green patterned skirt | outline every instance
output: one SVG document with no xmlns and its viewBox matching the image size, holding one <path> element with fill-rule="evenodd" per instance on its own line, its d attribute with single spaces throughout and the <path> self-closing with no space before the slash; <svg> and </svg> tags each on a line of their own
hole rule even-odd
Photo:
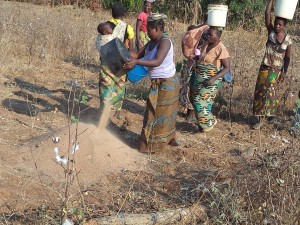
<svg viewBox="0 0 300 225">
<path fill-rule="evenodd" d="M 253 114 L 259 116 L 272 116 L 276 115 L 278 106 L 279 104 L 279 100 L 277 94 L 278 83 L 278 79 L 280 76 L 280 71 L 277 71 L 270 67 L 265 66 L 261 66 L 258 76 L 257 80 L 254 94 L 253 109 Z"/>
<path fill-rule="evenodd" d="M 140 40 L 142 47 L 146 45 L 150 40 L 150 39 L 147 33 L 146 33 L 142 31 L 140 31 L 139 34 Z"/>
<path fill-rule="evenodd" d="M 212 113 L 212 107 L 216 96 L 222 85 L 222 77 L 216 80 L 213 85 L 207 85 L 206 83 L 210 78 L 214 76 L 218 73 L 218 69 L 215 66 L 208 64 L 209 65 L 199 64 L 193 73 L 191 77 L 191 90 L 192 102 L 196 115 L 197 121 L 197 125 L 202 127 L 201 128 L 205 131 L 211 130 L 216 123 L 216 117 Z"/>
<path fill-rule="evenodd" d="M 105 102 L 109 102 L 111 106 L 113 106 L 114 110 L 117 111 L 121 110 L 122 105 L 125 94 L 125 90 L 126 74 L 119 76 L 114 75 L 105 64 L 101 64 L 100 67 L 99 89 L 100 103 L 100 109 L 103 109 L 104 107 Z"/>
</svg>

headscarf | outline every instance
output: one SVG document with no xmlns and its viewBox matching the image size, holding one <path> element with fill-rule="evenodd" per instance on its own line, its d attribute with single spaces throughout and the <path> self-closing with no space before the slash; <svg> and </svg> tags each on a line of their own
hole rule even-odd
<svg viewBox="0 0 300 225">
<path fill-rule="evenodd" d="M 152 13 L 152 15 L 150 16 L 148 16 L 147 21 L 148 22 L 156 21 L 161 19 L 163 20 L 167 19 L 167 16 L 164 14 L 156 13 Z"/>
</svg>

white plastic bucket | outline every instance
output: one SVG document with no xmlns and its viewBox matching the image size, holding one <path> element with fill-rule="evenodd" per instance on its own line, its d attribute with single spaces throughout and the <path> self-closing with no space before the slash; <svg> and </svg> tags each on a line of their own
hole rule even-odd
<svg viewBox="0 0 300 225">
<path fill-rule="evenodd" d="M 209 4 L 208 7 L 208 15 L 207 24 L 210 26 L 220 27 L 224 27 L 226 26 L 227 14 L 228 10 L 228 6 L 227 5 L 223 5 Z"/>
<path fill-rule="evenodd" d="M 296 8 L 298 1 L 299 0 L 276 0 L 275 7 L 275 16 L 285 18 L 291 20 L 293 19 Z"/>
</svg>

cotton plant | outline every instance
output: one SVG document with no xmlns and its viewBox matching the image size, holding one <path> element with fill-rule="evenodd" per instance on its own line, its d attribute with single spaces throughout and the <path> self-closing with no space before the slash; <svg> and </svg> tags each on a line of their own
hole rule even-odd
<svg viewBox="0 0 300 225">
<path fill-rule="evenodd" d="M 57 162 L 63 164 L 67 164 L 68 163 L 68 159 L 64 158 L 65 157 L 60 157 L 59 154 L 59 150 L 56 146 L 54 149 L 55 158 Z"/>
<path fill-rule="evenodd" d="M 58 147 L 54 147 L 54 153 L 56 161 L 57 162 L 63 164 L 67 164 L 69 160 L 67 158 L 63 158 L 65 157 L 59 155 L 59 151 Z M 71 152 L 70 150 L 71 155 L 75 155 L 76 153 L 79 149 L 79 143 L 74 142 L 71 148 Z M 52 138 L 52 140 L 54 143 L 59 143 L 60 139 L 60 137 L 56 137 Z"/>
</svg>

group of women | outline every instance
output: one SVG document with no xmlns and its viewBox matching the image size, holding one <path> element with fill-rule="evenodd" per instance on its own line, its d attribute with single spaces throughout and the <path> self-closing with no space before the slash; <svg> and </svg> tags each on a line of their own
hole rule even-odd
<svg viewBox="0 0 300 225">
<path fill-rule="evenodd" d="M 136 47 L 137 51 L 133 51 L 130 43 L 129 48 L 131 50 L 131 60 L 123 65 L 125 70 L 130 70 L 136 65 L 148 67 L 148 76 L 151 80 L 151 84 L 148 96 L 140 140 L 139 150 L 142 152 L 152 152 L 159 149 L 163 149 L 168 145 L 179 145 L 175 135 L 175 125 L 179 100 L 180 80 L 176 74 L 174 59 L 174 49 L 172 41 L 164 35 L 165 20 L 166 16 L 163 14 L 151 14 L 151 1 L 145 1 L 144 8 L 144 12 L 138 16 L 136 30 Z M 218 27 L 209 27 L 207 34 L 207 40 L 199 49 L 200 55 L 192 59 L 196 62 L 191 70 L 190 85 L 190 100 L 195 111 L 196 121 L 200 132 L 211 131 L 217 122 L 216 117 L 212 113 L 212 108 L 214 99 L 221 87 L 223 77 L 230 69 L 229 53 L 220 40 L 222 32 Z M 272 25 L 270 16 L 273 0 L 269 0 L 265 13 L 266 24 L 268 31 L 268 37 L 265 54 L 260 69 L 256 85 L 253 109 L 254 115 L 260 117 L 268 117 L 275 116 L 278 103 L 276 92 L 277 85 L 284 80 L 289 65 L 291 49 L 291 38 L 285 31 L 286 19 L 277 17 L 275 19 L 274 25 Z M 101 62 L 100 81 L 100 97 L 102 101 L 109 96 L 109 100 L 115 99 L 115 102 L 110 102 L 114 105 L 117 105 L 116 110 L 120 109 L 120 104 L 115 104 L 122 102 L 125 91 L 124 87 L 126 75 L 122 76 L 111 74 L 105 66 L 105 62 Z M 260 118 L 253 128 L 257 129 L 262 125 Z M 114 13 L 114 6 L 113 9 L 113 17 L 122 16 L 119 9 L 118 13 Z M 132 36 L 128 35 L 127 39 Z"/>
</svg>

